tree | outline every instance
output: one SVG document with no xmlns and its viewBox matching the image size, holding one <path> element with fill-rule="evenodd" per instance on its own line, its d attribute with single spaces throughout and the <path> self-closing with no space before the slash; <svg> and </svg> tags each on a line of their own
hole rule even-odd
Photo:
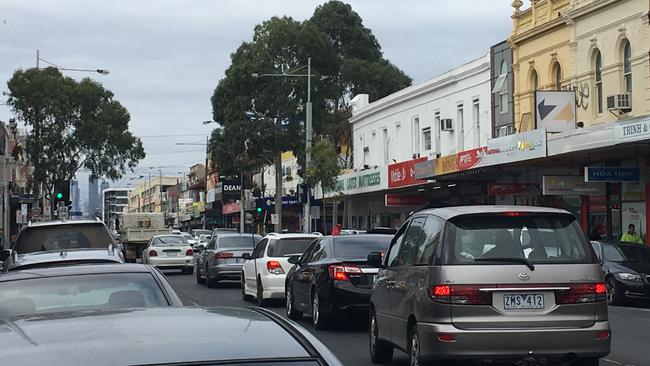
<svg viewBox="0 0 650 366">
<path fill-rule="evenodd" d="M 338 163 L 338 155 L 336 151 L 336 145 L 328 138 L 323 138 L 314 143 L 312 150 L 312 163 L 307 172 L 306 181 L 310 186 L 314 187 L 320 184 L 323 191 L 336 191 L 338 188 L 338 181 L 337 177 L 340 171 Z"/>
<path fill-rule="evenodd" d="M 129 169 L 134 168 L 145 155 L 141 141 L 128 130 L 130 116 L 127 110 L 117 101 L 113 99 L 113 93 L 106 89 L 99 83 L 88 78 L 79 81 L 63 76 L 56 68 L 18 70 L 8 82 L 10 94 L 7 102 L 20 121 L 24 122 L 29 129 L 26 139 L 27 160 L 33 171 L 33 188 L 36 192 L 42 186 L 47 199 L 56 185 L 71 180 L 80 169 L 87 169 L 95 177 L 103 176 L 113 180 L 118 179 Z"/>
</svg>

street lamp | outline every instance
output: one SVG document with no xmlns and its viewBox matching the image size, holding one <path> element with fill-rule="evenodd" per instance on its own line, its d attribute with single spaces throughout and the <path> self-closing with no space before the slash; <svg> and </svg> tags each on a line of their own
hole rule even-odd
<svg viewBox="0 0 650 366">
<path fill-rule="evenodd" d="M 91 72 L 96 73 L 103 75 L 107 75 L 109 74 L 109 70 L 105 69 L 86 69 L 66 68 L 62 67 L 55 64 L 40 57 L 40 52 L 38 49 L 36 52 L 36 68 L 39 69 L 40 64 L 40 61 L 42 61 L 49 65 L 50 65 L 61 71 L 87 72 Z"/>
<path fill-rule="evenodd" d="M 278 74 L 272 73 L 261 74 L 252 72 L 251 77 L 257 79 L 264 77 L 307 77 L 307 98 L 306 109 L 305 138 L 305 174 L 306 174 L 311 164 L 312 131 L 312 113 L 311 90 L 311 57 L 308 57 L 308 62 L 306 66 L 307 70 L 307 74 L 296 74 L 295 72 L 305 68 L 304 66 L 287 73 L 282 73 Z M 304 207 L 304 215 L 305 221 L 303 231 L 307 233 L 311 232 L 311 217 L 310 200 L 311 196 L 308 191 L 307 200 Z M 281 224 L 281 217 L 279 217 L 279 221 Z M 281 196 L 280 199 L 280 208 L 281 206 Z M 276 196 L 276 201 L 279 199 Z M 278 189 L 276 186 L 276 193 Z"/>
</svg>

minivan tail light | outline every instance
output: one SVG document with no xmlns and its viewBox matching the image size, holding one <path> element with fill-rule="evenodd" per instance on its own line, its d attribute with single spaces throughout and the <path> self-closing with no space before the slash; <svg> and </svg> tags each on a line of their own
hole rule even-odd
<svg viewBox="0 0 650 366">
<path fill-rule="evenodd" d="M 362 273 L 361 269 L 356 265 L 344 264 L 339 265 L 329 265 L 329 274 L 332 279 L 342 281 L 350 281 L 349 274 L 356 275 L 361 275 Z"/>
<path fill-rule="evenodd" d="M 477 285 L 438 285 L 430 288 L 429 291 L 429 295 L 432 300 L 436 302 L 463 305 L 492 305 L 492 298 L 490 293 L 480 291 L 479 286 Z"/>
<path fill-rule="evenodd" d="M 606 300 L 607 290 L 605 283 L 599 282 L 597 283 L 588 283 L 568 284 L 569 290 L 559 291 L 556 292 L 556 304 L 574 304 L 596 302 Z"/>
<path fill-rule="evenodd" d="M 150 250 L 148 254 L 150 258 L 151 257 L 155 257 L 159 255 L 158 254 L 155 250 Z"/>
<path fill-rule="evenodd" d="M 229 252 L 218 252 L 220 253 L 216 253 L 214 256 L 215 259 L 221 259 L 230 258 L 234 257 L 233 253 Z"/>
<path fill-rule="evenodd" d="M 189 256 L 193 256 L 193 250 L 191 249 L 187 249 L 186 254 L 184 255 Z"/>
<path fill-rule="evenodd" d="M 285 273 L 279 261 L 273 260 L 269 260 L 266 265 L 269 272 L 276 275 L 283 274 Z"/>
</svg>

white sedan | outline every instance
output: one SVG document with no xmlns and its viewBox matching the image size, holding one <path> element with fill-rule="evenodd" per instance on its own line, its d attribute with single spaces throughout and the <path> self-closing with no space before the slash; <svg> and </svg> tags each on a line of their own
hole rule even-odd
<svg viewBox="0 0 650 366">
<path fill-rule="evenodd" d="M 192 274 L 194 269 L 195 262 L 193 249 L 186 239 L 182 236 L 176 235 L 162 235 L 158 236 L 154 236 L 142 253 L 142 259 L 143 263 L 152 265 L 160 269 L 179 269 L 184 273 Z"/>
<path fill-rule="evenodd" d="M 289 257 L 296 255 L 302 255 L 307 246 L 320 236 L 312 234 L 282 234 L 272 233 L 263 238 L 256 246 L 251 255 L 244 255 L 246 261 L 243 266 L 242 275 L 242 296 L 244 300 L 252 297 L 256 298 L 258 305 L 263 306 L 267 299 L 284 298 L 285 294 L 285 284 L 286 274 L 294 266 L 288 262 Z"/>
</svg>

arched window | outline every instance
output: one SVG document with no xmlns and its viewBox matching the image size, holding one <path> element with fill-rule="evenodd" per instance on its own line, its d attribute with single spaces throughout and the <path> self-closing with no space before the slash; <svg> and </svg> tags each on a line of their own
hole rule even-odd
<svg viewBox="0 0 650 366">
<path fill-rule="evenodd" d="M 531 72 L 530 81 L 531 90 L 536 91 L 538 88 L 538 76 L 536 71 L 534 70 Z"/>
<path fill-rule="evenodd" d="M 555 86 L 556 90 L 561 90 L 562 78 L 562 70 L 561 66 L 559 62 L 555 64 L 554 69 L 554 78 Z"/>
<path fill-rule="evenodd" d="M 626 40 L 623 49 L 623 71 L 625 92 L 631 95 L 632 91 L 632 77 L 631 54 L 631 49 L 630 44 L 628 40 Z"/>
<path fill-rule="evenodd" d="M 600 51 L 596 48 L 594 56 L 594 69 L 595 85 L 596 95 L 595 93 L 597 107 L 598 109 L 598 113 L 603 113 L 603 95 L 602 72 L 602 59 Z"/>
</svg>

